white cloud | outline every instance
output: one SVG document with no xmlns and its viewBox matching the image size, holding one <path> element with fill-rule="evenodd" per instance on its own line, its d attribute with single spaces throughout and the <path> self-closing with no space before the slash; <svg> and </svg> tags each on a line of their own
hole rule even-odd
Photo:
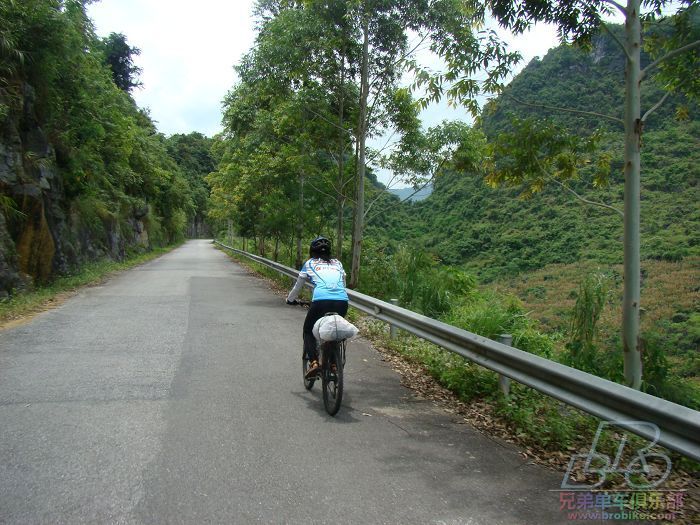
<svg viewBox="0 0 700 525">
<path fill-rule="evenodd" d="M 199 0 L 195 2 L 180 0 L 104 0 L 88 7 L 88 13 L 95 24 L 98 35 L 105 36 L 112 32 L 125 34 L 130 45 L 141 49 L 141 54 L 134 61 L 142 70 L 143 88 L 134 90 L 133 95 L 139 106 L 148 108 L 160 131 L 167 134 L 197 131 L 211 135 L 221 130 L 221 100 L 235 82 L 233 67 L 251 47 L 254 40 L 253 23 L 251 12 L 254 0 L 223 1 L 219 0 Z"/>
</svg>

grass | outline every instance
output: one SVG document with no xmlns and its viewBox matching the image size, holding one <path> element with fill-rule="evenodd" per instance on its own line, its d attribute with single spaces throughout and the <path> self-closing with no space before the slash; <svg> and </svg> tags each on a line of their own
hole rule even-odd
<svg viewBox="0 0 700 525">
<path fill-rule="evenodd" d="M 610 276 L 613 287 L 613 299 L 600 321 L 599 328 L 602 334 L 617 332 L 619 324 L 619 307 L 614 304 L 622 301 L 622 265 L 609 266 L 605 269 L 588 260 L 575 264 L 564 264 L 550 265 L 539 270 L 504 279 L 497 283 L 497 288 L 517 295 L 523 302 L 527 310 L 532 312 L 543 324 L 553 330 L 563 330 L 568 327 L 569 319 L 568 315 L 572 311 L 576 298 L 576 291 L 583 276 L 599 271 Z M 700 302 L 700 291 L 697 286 L 700 276 L 700 258 L 694 257 L 678 262 L 648 260 L 642 261 L 642 325 L 643 329 L 649 329 L 661 320 L 670 318 L 676 311 L 687 311 L 696 308 Z"/>
<path fill-rule="evenodd" d="M 698 341 L 698 323 L 700 307 L 700 257 L 689 257 L 677 262 L 649 260 L 642 261 L 642 334 L 654 334 L 668 356 L 674 370 L 682 376 L 700 383 L 700 368 L 692 358 L 697 355 Z M 577 264 L 550 265 L 542 269 L 502 280 L 495 285 L 497 290 L 514 294 L 522 300 L 524 307 L 541 325 L 548 333 L 563 334 L 569 330 L 572 312 L 575 304 L 580 283 L 585 276 L 597 272 L 607 275 L 611 294 L 602 311 L 597 327 L 596 345 L 614 352 L 618 352 L 623 281 L 621 265 L 602 268 L 591 262 L 582 262 Z"/>
<path fill-rule="evenodd" d="M 17 294 L 6 300 L 0 302 L 0 326 L 44 310 L 57 304 L 63 296 L 74 292 L 81 287 L 98 283 L 113 273 L 129 269 L 154 259 L 176 248 L 179 244 L 160 248 L 156 248 L 149 252 L 130 257 L 123 261 L 104 260 L 88 263 L 82 266 L 72 274 L 56 278 L 52 282 L 41 285 L 30 291 Z"/>
</svg>

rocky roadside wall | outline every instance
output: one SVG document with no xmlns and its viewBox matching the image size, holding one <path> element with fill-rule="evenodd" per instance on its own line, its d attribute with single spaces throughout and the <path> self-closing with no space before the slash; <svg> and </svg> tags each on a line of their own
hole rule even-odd
<svg viewBox="0 0 700 525">
<path fill-rule="evenodd" d="M 26 83 L 17 89 L 14 102 L 0 123 L 0 212 L 0 299 L 16 291 L 30 287 L 35 283 L 45 282 L 58 275 L 65 274 L 85 262 L 108 257 L 118 260 L 123 258 L 128 248 L 135 247 L 149 248 L 149 240 L 145 224 L 149 210 L 136 210 L 129 216 L 120 221 L 105 218 L 97 234 L 81 214 L 80 207 L 68 199 L 65 193 L 60 172 L 56 165 L 55 153 L 44 132 L 36 115 L 34 90 Z"/>
</svg>

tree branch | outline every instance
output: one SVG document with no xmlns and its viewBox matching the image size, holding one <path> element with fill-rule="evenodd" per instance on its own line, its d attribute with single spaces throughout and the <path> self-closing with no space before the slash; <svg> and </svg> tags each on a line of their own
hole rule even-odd
<svg viewBox="0 0 700 525">
<path fill-rule="evenodd" d="M 379 97 L 379 94 L 383 88 L 384 84 L 388 77 L 385 75 L 381 77 L 376 77 L 369 84 L 368 89 L 368 93 L 371 91 L 377 80 L 381 80 L 380 84 L 377 90 L 377 95 L 367 113 L 367 122 L 371 121 L 370 120 L 376 104 Z M 394 61 L 393 65 L 396 66 L 408 57 L 418 50 L 418 49 L 428 37 L 428 32 L 420 40 L 411 50 L 406 52 L 399 58 Z"/>
<path fill-rule="evenodd" d="M 651 70 L 658 66 L 662 62 L 674 57 L 687 51 L 700 46 L 700 40 L 696 40 L 696 41 L 686 45 L 674 50 L 659 58 L 649 64 L 641 71 L 641 75 L 640 80 L 644 79 L 647 73 Z"/>
<path fill-rule="evenodd" d="M 390 189 L 393 183 L 398 177 L 399 176 L 398 174 L 394 174 L 384 187 L 388 190 L 389 189 Z"/>
<path fill-rule="evenodd" d="M 323 195 L 332 199 L 334 199 L 338 196 L 333 196 L 317 187 L 310 181 L 307 180 L 306 183 L 319 193 Z"/>
<path fill-rule="evenodd" d="M 514 100 L 518 103 L 528 106 L 534 107 L 538 107 L 551 110 L 567 112 L 608 119 L 620 124 L 624 125 L 624 121 L 621 119 L 616 117 L 595 112 L 585 111 L 566 108 L 526 102 L 519 99 L 509 94 L 505 94 Z"/>
<path fill-rule="evenodd" d="M 369 123 L 371 119 L 372 115 L 380 97 L 381 90 L 383 89 L 385 77 L 384 77 L 377 91 L 377 93 L 372 103 L 367 112 L 367 115 L 366 122 Z"/>
<path fill-rule="evenodd" d="M 625 7 L 613 0 L 601 0 L 605 3 L 612 5 L 618 9 L 622 14 L 626 16 L 627 15 L 627 11 Z"/>
<path fill-rule="evenodd" d="M 374 161 L 384 150 L 386 150 L 389 145 L 390 141 L 392 140 L 394 135 L 396 134 L 396 130 L 394 129 L 384 145 L 380 149 L 375 151 L 373 155 L 369 156 L 366 160 L 366 163 L 370 163 Z"/>
<path fill-rule="evenodd" d="M 614 32 L 612 32 L 607 24 L 603 22 L 601 25 L 605 31 L 609 34 L 622 50 L 628 60 L 631 61 L 632 59 L 627 49 L 623 43 Z"/>
<path fill-rule="evenodd" d="M 394 61 L 392 65 L 395 66 L 417 51 L 420 46 L 425 42 L 429 35 L 427 32 L 420 40 L 411 50 L 406 52 L 399 58 Z M 382 77 L 375 77 L 371 83 L 370 81 L 369 88 L 370 92 L 376 81 L 381 79 L 382 85 L 386 76 Z"/>
<path fill-rule="evenodd" d="M 587 200 L 581 196 L 572 189 L 566 185 L 552 177 L 550 177 L 554 182 L 575 196 L 579 200 L 583 203 L 608 209 L 617 213 L 622 217 L 624 217 L 624 212 L 612 206 L 600 202 Z"/>
<path fill-rule="evenodd" d="M 614 207 L 601 202 L 593 201 L 584 198 L 571 188 L 554 177 L 542 166 L 540 160 L 536 158 L 537 163 L 545 177 L 554 182 L 576 197 L 579 201 L 583 202 L 583 203 L 608 209 L 617 213 L 624 218 L 624 212 Z"/>
<path fill-rule="evenodd" d="M 448 155 L 445 155 L 440 162 L 433 171 L 432 175 L 430 177 L 424 184 L 405 199 L 401 200 L 397 203 L 391 206 L 389 206 L 383 209 L 382 212 L 385 212 L 390 209 L 394 208 L 397 204 L 401 204 L 415 195 L 426 187 L 430 183 L 434 180 L 436 175 L 448 159 Z M 379 197 L 379 196 L 370 204 L 370 208 L 376 201 Z M 365 218 L 369 211 L 369 207 L 365 213 Z M 367 223 L 376 216 L 376 215 L 367 220 Z M 388 191 L 388 188 L 384 190 L 382 190 L 383 192 Z"/>
<path fill-rule="evenodd" d="M 670 91 L 667 91 L 659 101 L 653 106 L 642 116 L 641 120 L 642 122 L 646 122 L 647 118 L 664 103 L 671 93 Z"/>
<path fill-rule="evenodd" d="M 339 126 L 334 122 L 322 115 L 313 110 L 308 104 L 306 108 L 317 116 L 336 128 L 345 132 L 346 133 L 352 134 L 352 130 L 346 129 Z"/>
</svg>

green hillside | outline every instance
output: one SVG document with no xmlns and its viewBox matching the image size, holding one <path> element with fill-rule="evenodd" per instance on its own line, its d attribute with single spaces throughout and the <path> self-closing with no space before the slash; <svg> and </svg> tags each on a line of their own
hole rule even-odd
<svg viewBox="0 0 700 525">
<path fill-rule="evenodd" d="M 427 200 L 404 207 L 393 217 L 383 217 L 371 226 L 375 235 L 383 235 L 397 241 L 417 242 L 434 253 L 446 264 L 461 265 L 475 272 L 484 280 L 541 268 L 549 264 L 589 260 L 604 264 L 622 263 L 622 218 L 614 212 L 581 203 L 563 189 L 553 185 L 530 199 L 519 198 L 520 188 L 491 188 L 485 183 L 483 174 L 453 171 L 445 173 L 436 181 L 433 194 Z M 585 135 L 602 128 L 605 137 L 603 150 L 610 153 L 613 158 L 609 186 L 595 189 L 588 174 L 573 182 L 570 187 L 586 198 L 622 208 L 623 188 L 622 159 L 622 131 L 602 119 L 526 106 L 515 101 L 536 101 L 542 104 L 588 110 L 620 116 L 623 80 L 622 60 L 609 37 L 600 37 L 589 52 L 566 45 L 552 50 L 541 60 L 533 60 L 513 81 L 500 97 L 488 105 L 481 120 L 481 127 L 491 141 L 508 129 L 513 117 L 548 119 L 574 133 Z M 700 254 L 700 214 L 698 184 L 700 169 L 700 123 L 695 106 L 684 105 L 681 99 L 670 99 L 646 127 L 642 152 L 642 259 L 677 261 L 687 256 Z M 653 86 L 643 97 L 644 108 L 661 98 L 661 91 Z M 675 118 L 676 113 L 684 115 L 683 121 Z"/>
<path fill-rule="evenodd" d="M 571 334 L 572 312 L 582 286 L 589 278 L 601 279 L 607 296 L 594 338 L 599 362 L 613 363 L 606 372 L 595 371 L 612 379 L 620 369 L 620 311 L 623 277 L 623 218 L 613 211 L 583 203 L 554 183 L 528 198 L 522 198 L 523 187 L 490 187 L 486 182 L 486 165 L 483 170 L 465 171 L 453 169 L 440 175 L 428 200 L 396 206 L 370 224 L 372 236 L 393 243 L 421 246 L 434 254 L 443 264 L 461 267 L 477 275 L 484 289 L 496 289 L 499 294 L 515 294 L 522 302 L 522 308 L 548 333 L 555 333 L 563 356 Z M 681 377 L 695 382 L 700 375 L 698 352 L 700 341 L 698 278 L 700 274 L 700 213 L 698 183 L 700 172 L 700 123 L 696 106 L 670 96 L 654 119 L 650 119 L 643 135 L 642 156 L 641 235 L 643 313 L 641 317 L 646 381 L 667 385 L 664 395 L 688 404 L 689 393 L 672 393 L 672 383 Z M 513 119 L 531 119 L 546 126 L 550 121 L 574 135 L 587 136 L 598 130 L 604 136 L 600 152 L 612 158 L 608 186 L 594 187 L 592 174 L 586 169 L 568 185 L 584 198 L 623 209 L 623 133 L 612 121 L 571 113 L 557 112 L 515 102 L 524 101 L 620 116 L 624 70 L 610 37 L 597 39 L 589 52 L 565 45 L 552 50 L 542 59 L 532 61 L 484 112 L 479 125 L 490 143 L 500 140 L 513 129 Z M 664 95 L 653 85 L 643 96 L 643 112 Z M 657 368 L 651 356 L 662 356 L 670 362 Z M 670 369 L 675 380 L 666 381 Z"/>
<path fill-rule="evenodd" d="M 112 33 L 108 38 L 99 39 L 86 12 L 85 2 L 28 0 L 21 2 L 0 2 L 0 244 L 0 300 L 74 272 L 86 264 L 106 259 L 121 261 L 127 257 L 182 240 L 186 234 L 201 234 L 208 192 L 202 177 L 214 168 L 208 152 L 211 141 L 195 133 L 165 139 L 145 110 L 139 109 L 130 91 L 140 84 L 133 58 L 140 50 L 129 46 L 124 35 Z"/>
</svg>

